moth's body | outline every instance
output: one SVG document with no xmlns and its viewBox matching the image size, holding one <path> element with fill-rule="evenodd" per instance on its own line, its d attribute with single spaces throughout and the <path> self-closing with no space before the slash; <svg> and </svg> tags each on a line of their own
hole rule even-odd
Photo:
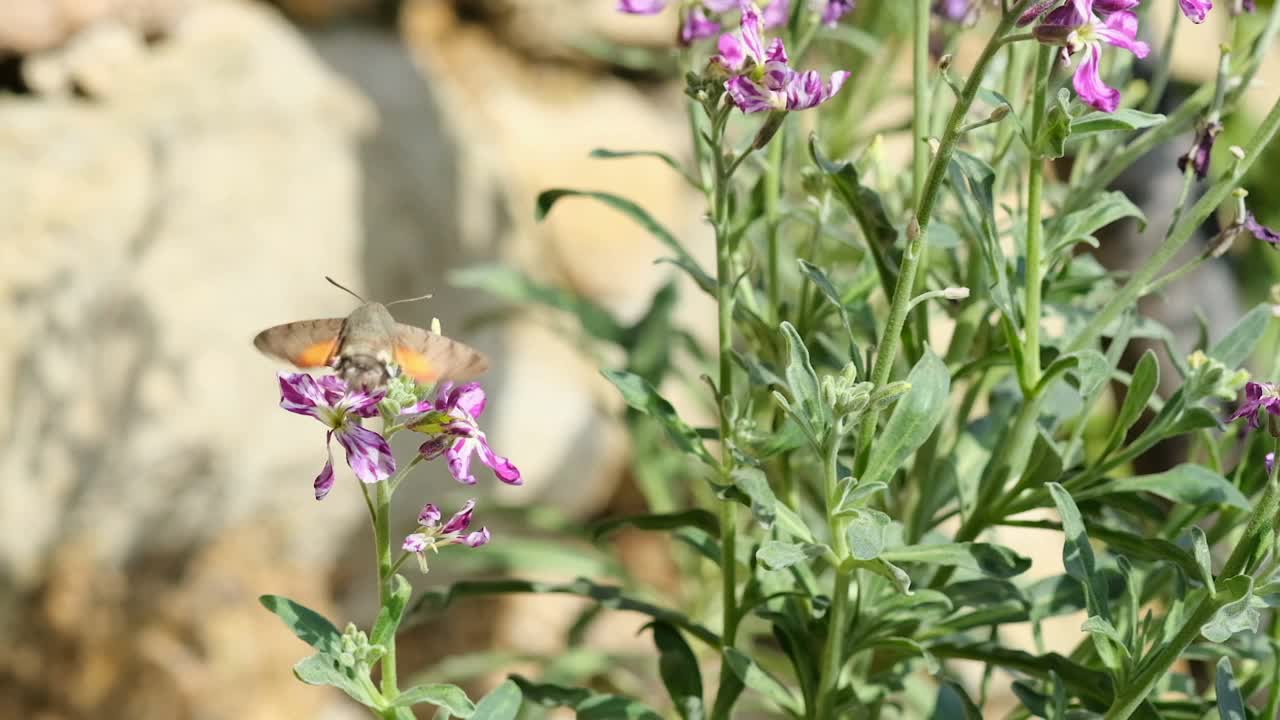
<svg viewBox="0 0 1280 720">
<path fill-rule="evenodd" d="M 302 321 L 276 326 L 260 332 L 254 339 L 255 346 L 265 354 L 287 361 L 301 368 L 332 367 L 351 390 L 371 390 L 383 387 L 390 378 L 401 372 L 428 386 L 445 379 L 460 382 L 473 378 L 486 370 L 488 363 L 484 355 L 462 343 L 417 327 L 396 322 L 386 307 L 379 303 L 367 302 L 354 310 L 348 317 Z"/>
<path fill-rule="evenodd" d="M 396 322 L 384 305 L 370 302 L 360 306 L 350 314 L 343 324 L 331 356 L 326 362 L 352 389 L 369 390 L 384 386 L 397 371 L 394 362 L 394 348 L 393 339 L 397 335 Z"/>
</svg>

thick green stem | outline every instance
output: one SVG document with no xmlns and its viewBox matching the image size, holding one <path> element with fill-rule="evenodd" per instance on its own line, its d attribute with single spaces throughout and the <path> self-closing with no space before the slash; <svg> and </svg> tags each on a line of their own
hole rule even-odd
<svg viewBox="0 0 1280 720">
<path fill-rule="evenodd" d="M 766 283 L 769 306 L 776 323 L 784 319 L 779 316 L 781 300 L 779 229 L 780 222 L 779 203 L 781 191 L 781 175 L 786 132 L 785 120 L 768 147 L 767 161 L 763 178 L 764 188 L 764 214 L 766 226 L 767 250 L 767 269 L 768 275 Z"/>
<path fill-rule="evenodd" d="M 1024 396 L 1033 392 L 1040 378 L 1040 320 L 1041 312 L 1043 227 L 1041 219 L 1044 161 L 1033 147 L 1029 161 L 1026 244 L 1026 279 L 1024 316 L 1024 338 L 1022 380 Z M 1053 47 L 1043 47 L 1039 52 L 1032 98 L 1032 124 L 1031 137 L 1038 137 L 1044 122 L 1048 79 L 1053 57 Z"/>
<path fill-rule="evenodd" d="M 1005 42 L 1006 36 L 1018 17 L 1033 0 L 1021 0 L 1006 13 L 976 63 L 948 120 L 936 154 L 931 163 L 920 198 L 908 228 L 907 245 L 894 293 L 888 319 L 880 340 L 871 379 L 878 388 L 885 385 L 891 376 L 921 257 L 924 251 L 924 238 L 954 150 L 960 135 L 959 130 L 980 88 L 988 66 Z M 865 459 L 876 429 L 878 412 L 868 411 L 862 422 L 857 448 L 860 471 L 865 469 Z"/>
<path fill-rule="evenodd" d="M 930 22 L 932 13 L 930 0 L 914 0 L 912 38 L 913 47 L 912 140 L 912 207 L 918 207 L 924 190 L 928 169 L 928 146 L 927 141 L 930 131 L 931 112 L 930 107 L 931 94 L 929 46 Z M 927 339 L 928 319 L 927 312 L 917 313 L 913 321 L 910 357 L 914 358 Z M 921 285 L 927 273 L 927 253 L 922 252 L 915 270 L 914 284 Z"/>
<path fill-rule="evenodd" d="M 1147 262 L 1131 276 L 1128 281 L 1092 318 L 1065 347 L 1067 352 L 1077 351 L 1092 345 L 1124 310 L 1132 308 L 1155 276 L 1183 247 L 1202 224 L 1232 192 L 1280 128 L 1280 99 L 1274 105 L 1246 147 L 1244 156 L 1225 177 L 1216 182 L 1170 229 L 1164 241 Z"/>
<path fill-rule="evenodd" d="M 389 482 L 380 482 L 376 486 L 374 529 L 378 568 L 380 605 L 385 608 L 390 604 L 393 591 L 392 578 L 394 574 L 394 565 L 390 540 L 390 510 L 391 490 Z M 385 641 L 386 652 L 381 661 L 381 690 L 384 698 L 391 701 L 399 694 L 396 673 L 396 651 L 394 634 Z"/>
</svg>

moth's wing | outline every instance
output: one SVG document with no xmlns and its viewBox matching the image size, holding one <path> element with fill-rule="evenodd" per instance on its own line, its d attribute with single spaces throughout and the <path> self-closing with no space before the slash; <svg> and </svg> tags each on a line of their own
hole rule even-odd
<svg viewBox="0 0 1280 720">
<path fill-rule="evenodd" d="M 489 365 L 487 357 L 482 353 L 462 343 L 411 325 L 397 323 L 394 344 L 394 357 L 403 372 L 423 384 L 433 384 L 442 380 L 464 382 L 475 378 L 487 370 Z"/>
<path fill-rule="evenodd" d="M 265 354 L 290 363 L 300 368 L 313 368 L 327 365 L 335 352 L 339 342 L 339 338 L 345 318 L 328 318 L 287 323 L 263 330 L 254 339 L 254 346 Z"/>
</svg>

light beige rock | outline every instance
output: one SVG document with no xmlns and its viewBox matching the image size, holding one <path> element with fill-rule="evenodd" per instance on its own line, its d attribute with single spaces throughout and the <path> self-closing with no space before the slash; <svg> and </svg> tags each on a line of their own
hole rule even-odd
<svg viewBox="0 0 1280 720">
<path fill-rule="evenodd" d="M 82 30 L 102 21 L 115 21 L 146 35 L 165 33 L 182 13 L 205 0 L 5 0 L 0 6 L 0 54 L 6 51 L 24 54 L 57 47 Z"/>
</svg>

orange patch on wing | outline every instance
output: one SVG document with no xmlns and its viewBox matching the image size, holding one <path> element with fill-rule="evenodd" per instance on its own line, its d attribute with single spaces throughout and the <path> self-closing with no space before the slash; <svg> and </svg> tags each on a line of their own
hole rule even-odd
<svg viewBox="0 0 1280 720">
<path fill-rule="evenodd" d="M 304 349 L 290 360 L 297 366 L 304 368 L 321 367 L 326 365 L 337 343 L 337 338 L 319 342 Z"/>
<path fill-rule="evenodd" d="M 429 362 L 426 356 L 407 346 L 397 345 L 394 349 L 394 358 L 404 374 L 408 375 L 423 384 L 433 384 L 440 378 L 440 371 Z"/>
</svg>

